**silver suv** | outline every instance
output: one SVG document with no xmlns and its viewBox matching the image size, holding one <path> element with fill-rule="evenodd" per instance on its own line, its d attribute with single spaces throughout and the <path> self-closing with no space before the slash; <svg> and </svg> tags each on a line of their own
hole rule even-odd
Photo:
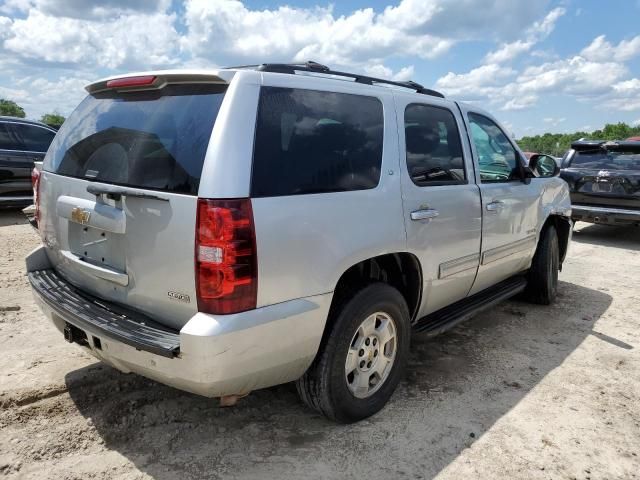
<svg viewBox="0 0 640 480">
<path fill-rule="evenodd" d="M 336 421 L 351 422 L 372 415 L 386 404 L 405 370 L 412 334 L 438 334 L 490 305 L 520 293 L 533 302 L 548 304 L 556 297 L 557 279 L 571 236 L 570 194 L 555 165 L 526 164 L 522 153 L 493 116 L 473 106 L 454 102 L 413 82 L 393 82 L 341 72 L 311 62 L 300 65 L 271 64 L 206 71 L 161 71 L 99 81 L 87 86 L 88 95 L 62 126 L 46 156 L 36 196 L 42 245 L 26 258 L 29 279 L 42 309 L 66 338 L 123 372 L 135 372 L 172 386 L 229 403 L 253 390 L 295 380 L 304 403 Z"/>
</svg>

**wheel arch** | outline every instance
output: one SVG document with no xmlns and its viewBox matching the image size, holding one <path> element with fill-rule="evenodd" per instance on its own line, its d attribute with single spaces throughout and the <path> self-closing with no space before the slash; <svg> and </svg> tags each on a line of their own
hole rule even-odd
<svg viewBox="0 0 640 480">
<path fill-rule="evenodd" d="M 414 254 L 407 252 L 394 252 L 373 257 L 360 261 L 352 265 L 343 272 L 336 283 L 325 329 L 325 335 L 331 329 L 332 321 L 335 317 L 337 311 L 355 292 L 372 283 L 379 282 L 386 283 L 400 291 L 408 306 L 412 323 L 415 319 L 421 303 L 423 278 L 420 262 Z"/>
<path fill-rule="evenodd" d="M 545 221 L 541 230 L 539 238 L 541 238 L 545 230 L 550 226 L 554 226 L 557 232 L 560 252 L 560 269 L 562 269 L 562 265 L 568 252 L 569 244 L 573 227 L 573 224 L 570 218 L 559 214 L 550 214 Z"/>
</svg>

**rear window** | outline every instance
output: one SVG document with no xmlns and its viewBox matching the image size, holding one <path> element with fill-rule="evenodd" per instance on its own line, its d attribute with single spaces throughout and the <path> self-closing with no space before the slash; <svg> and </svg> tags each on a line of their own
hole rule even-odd
<svg viewBox="0 0 640 480">
<path fill-rule="evenodd" d="M 197 194 L 204 160 L 212 129 L 224 96 L 226 86 L 210 85 L 169 86 L 157 91 L 122 93 L 107 92 L 88 96 L 64 123 L 53 143 L 43 169 L 59 174 L 89 180 L 148 189 L 190 194 Z"/>
<path fill-rule="evenodd" d="M 379 181 L 383 147 L 383 108 L 381 102 L 374 97 L 319 91 L 272 87 L 262 87 L 260 97 L 254 151 L 251 195 L 256 197 L 293 195 L 360 190 L 375 188 Z"/>
<path fill-rule="evenodd" d="M 640 170 L 640 152 L 620 152 L 614 151 L 608 152 L 601 149 L 593 151 L 576 151 L 571 162 L 571 167 L 578 168 L 594 169 L 613 170 Z"/>
</svg>

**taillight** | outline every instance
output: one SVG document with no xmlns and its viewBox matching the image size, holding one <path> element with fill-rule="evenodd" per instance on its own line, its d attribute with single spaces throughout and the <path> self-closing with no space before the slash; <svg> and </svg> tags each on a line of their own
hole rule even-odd
<svg viewBox="0 0 640 480">
<path fill-rule="evenodd" d="M 34 217 L 37 224 L 40 219 L 39 191 L 40 183 L 40 177 L 41 175 L 39 170 L 34 167 L 31 173 L 31 177 L 33 192 L 33 197 L 35 208 L 35 212 Z"/>
<path fill-rule="evenodd" d="M 196 248 L 195 255 L 198 310 L 205 313 L 222 314 L 236 313 L 256 308 L 257 294 L 257 261 L 253 217 L 250 199 L 236 199 L 220 200 L 198 199 L 196 231 Z"/>
</svg>

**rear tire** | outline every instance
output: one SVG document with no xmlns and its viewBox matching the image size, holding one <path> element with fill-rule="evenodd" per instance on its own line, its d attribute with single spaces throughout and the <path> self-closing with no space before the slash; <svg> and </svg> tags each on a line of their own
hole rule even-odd
<svg viewBox="0 0 640 480">
<path fill-rule="evenodd" d="M 549 225 L 542 232 L 532 264 L 527 276 L 528 283 L 524 295 L 525 299 L 533 303 L 545 305 L 549 305 L 553 303 L 556 297 L 557 292 L 559 265 L 559 244 L 557 232 L 553 225 Z"/>
<path fill-rule="evenodd" d="M 331 419 L 343 423 L 349 423 L 369 417 L 384 407 L 396 388 L 405 370 L 409 351 L 410 335 L 410 317 L 406 302 L 398 290 L 384 283 L 376 283 L 363 288 L 334 312 L 335 319 L 312 365 L 295 384 L 301 398 L 307 405 Z"/>
</svg>

